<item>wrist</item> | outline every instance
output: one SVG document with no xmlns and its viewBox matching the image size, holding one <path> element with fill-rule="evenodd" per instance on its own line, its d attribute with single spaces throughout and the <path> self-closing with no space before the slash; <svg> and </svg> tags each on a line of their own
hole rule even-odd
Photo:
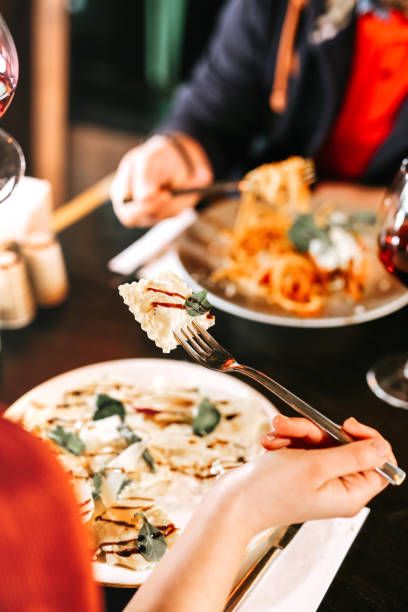
<svg viewBox="0 0 408 612">
<path fill-rule="evenodd" d="M 260 531 L 254 519 L 253 507 L 251 503 L 249 488 L 245 478 L 245 467 L 241 467 L 230 471 L 218 480 L 208 494 L 208 502 L 218 516 L 222 516 L 224 524 L 234 525 L 234 531 L 246 546 L 253 537 Z"/>
</svg>

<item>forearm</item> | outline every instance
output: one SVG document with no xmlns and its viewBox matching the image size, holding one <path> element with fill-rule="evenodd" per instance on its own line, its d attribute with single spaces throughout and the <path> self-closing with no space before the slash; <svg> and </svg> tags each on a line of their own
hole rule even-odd
<svg viewBox="0 0 408 612">
<path fill-rule="evenodd" d="M 213 612 L 222 610 L 240 565 L 241 560 L 251 535 L 247 530 L 245 518 L 239 508 L 239 501 L 232 496 L 224 494 L 219 487 L 215 487 L 207 496 L 194 515 L 177 542 L 165 556 L 149 578 L 139 590 L 126 608 L 126 612 L 192 612 Z"/>
</svg>

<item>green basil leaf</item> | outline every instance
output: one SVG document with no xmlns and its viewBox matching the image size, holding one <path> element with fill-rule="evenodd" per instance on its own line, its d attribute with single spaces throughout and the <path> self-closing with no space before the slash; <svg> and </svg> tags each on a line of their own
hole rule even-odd
<svg viewBox="0 0 408 612">
<path fill-rule="evenodd" d="M 193 432 L 195 435 L 202 436 L 209 434 L 216 428 L 221 418 L 221 415 L 215 405 L 210 402 L 208 398 L 203 398 L 199 405 L 197 414 L 192 423 Z"/>
<path fill-rule="evenodd" d="M 211 305 L 207 299 L 207 291 L 204 289 L 198 292 L 193 292 L 191 296 L 186 300 L 185 305 L 186 310 L 188 314 L 192 317 L 200 316 L 210 311 Z"/>
<path fill-rule="evenodd" d="M 117 492 L 117 496 L 119 496 L 127 485 L 128 485 L 133 481 L 130 479 L 124 479 L 121 483 L 119 487 Z"/>
<path fill-rule="evenodd" d="M 357 224 L 363 224 L 372 226 L 376 224 L 377 219 L 377 215 L 374 211 L 362 210 L 360 211 L 355 211 L 349 215 L 349 223 L 353 226 Z"/>
<path fill-rule="evenodd" d="M 329 239 L 326 231 L 318 226 L 316 224 L 312 215 L 310 214 L 303 214 L 298 216 L 291 227 L 288 232 L 288 237 L 299 252 L 304 252 L 308 251 L 310 243 L 312 239 L 317 239 L 325 243 L 329 244 Z"/>
<path fill-rule="evenodd" d="M 48 433 L 48 437 L 55 442 L 61 447 L 71 453 L 75 455 L 81 455 L 84 449 L 84 444 L 80 438 L 75 433 L 64 430 L 61 426 L 57 426 Z"/>
<path fill-rule="evenodd" d="M 141 441 L 142 439 L 131 429 L 126 425 L 120 425 L 118 428 L 119 433 L 124 437 L 126 441 L 130 444 Z"/>
<path fill-rule="evenodd" d="M 98 394 L 96 400 L 96 410 L 93 416 L 93 420 L 98 420 L 112 416 L 117 414 L 123 422 L 125 418 L 125 410 L 124 406 L 122 402 L 111 397 L 105 394 Z"/>
<path fill-rule="evenodd" d="M 165 537 L 160 530 L 150 523 L 149 523 L 144 514 L 136 512 L 135 517 L 140 516 L 143 520 L 143 525 L 138 534 L 138 539 L 144 543 L 139 545 L 140 553 L 147 561 L 156 562 L 162 558 L 167 549 L 167 545 Z"/>
<path fill-rule="evenodd" d="M 102 479 L 105 474 L 104 470 L 99 471 L 101 472 L 94 473 L 92 478 L 93 480 L 93 485 L 94 489 L 92 492 L 92 496 L 95 501 L 99 499 L 101 496 Z"/>
<path fill-rule="evenodd" d="M 152 473 L 155 473 L 156 471 L 155 465 L 155 461 L 148 448 L 146 448 L 143 453 L 142 456 L 143 460 L 145 461 L 149 468 Z"/>
</svg>

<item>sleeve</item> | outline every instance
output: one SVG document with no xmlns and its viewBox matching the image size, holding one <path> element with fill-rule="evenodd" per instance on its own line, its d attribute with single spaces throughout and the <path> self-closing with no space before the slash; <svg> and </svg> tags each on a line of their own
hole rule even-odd
<svg viewBox="0 0 408 612">
<path fill-rule="evenodd" d="M 18 610 L 36 610 L 44 612 L 70 612 L 74 610 L 82 610 L 88 612 L 101 612 L 102 606 L 100 594 L 93 580 L 91 568 L 90 539 L 79 518 L 78 507 L 66 475 L 45 442 L 30 434 L 14 423 L 0 417 L 0 511 L 1 521 L 0 562 L 0 612 L 14 612 Z"/>
<path fill-rule="evenodd" d="M 222 176 L 235 161 L 241 157 L 251 141 L 261 130 L 270 111 L 268 104 L 268 93 L 264 76 L 266 71 L 265 64 L 269 47 L 268 34 L 273 3 L 268 0 L 230 0 L 222 13 L 206 53 L 197 65 L 189 82 L 179 88 L 169 118 L 160 126 L 159 131 L 180 131 L 191 135 L 203 145 L 212 163 L 216 176 Z"/>
</svg>

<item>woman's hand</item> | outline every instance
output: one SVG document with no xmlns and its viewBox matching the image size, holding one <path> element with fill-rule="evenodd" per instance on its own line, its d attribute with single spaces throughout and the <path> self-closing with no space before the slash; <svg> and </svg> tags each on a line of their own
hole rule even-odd
<svg viewBox="0 0 408 612">
<path fill-rule="evenodd" d="M 373 497 L 387 486 L 387 481 L 374 470 L 388 460 L 395 462 L 389 443 L 376 431 L 349 418 L 343 425 L 345 432 L 361 440 L 345 445 L 329 447 L 330 441 L 316 426 L 304 419 L 289 419 L 278 415 L 274 421 L 276 431 L 263 437 L 261 441 L 266 450 L 273 450 L 221 478 L 218 486 L 229 489 L 229 494 L 239 497 L 241 510 L 247 518 L 247 527 L 252 535 L 274 524 L 296 523 L 314 519 L 354 515 Z"/>
<path fill-rule="evenodd" d="M 115 212 L 121 222 L 127 226 L 149 226 L 167 217 L 176 216 L 182 209 L 194 206 L 198 199 L 197 195 L 171 196 L 171 189 L 181 188 L 202 187 L 212 182 L 213 176 L 211 165 L 203 148 L 196 140 L 184 134 L 177 134 L 173 136 L 155 135 L 143 144 L 129 151 L 123 158 L 120 163 L 111 187 L 111 197 Z"/>
<path fill-rule="evenodd" d="M 313 448 L 323 448 L 337 445 L 334 439 L 306 418 L 290 418 L 280 414 L 273 419 L 274 431 L 263 436 L 260 441 L 266 450 L 275 450 L 285 447 L 310 449 Z M 383 439 L 378 431 L 357 421 L 354 417 L 349 417 L 343 424 L 343 430 L 356 440 L 371 439 L 378 438 Z"/>
<path fill-rule="evenodd" d="M 264 529 L 277 524 L 289 524 L 312 519 L 353 515 L 388 484 L 373 468 L 381 466 L 387 459 L 394 460 L 389 444 L 374 430 L 348 418 L 343 428 L 352 435 L 364 439 L 346 445 L 330 448 L 315 448 L 329 443 L 329 439 L 316 427 L 304 419 L 289 419 L 279 416 L 274 419 L 275 433 L 264 436 L 261 443 L 267 448 L 273 450 L 240 467 L 229 471 L 216 482 L 203 499 L 182 534 L 129 604 L 127 611 L 144 610 L 166 612 L 191 610 L 192 600 L 197 611 L 221 610 L 239 569 L 242 557 L 251 537 Z M 296 443 L 304 448 L 291 448 Z"/>
</svg>

